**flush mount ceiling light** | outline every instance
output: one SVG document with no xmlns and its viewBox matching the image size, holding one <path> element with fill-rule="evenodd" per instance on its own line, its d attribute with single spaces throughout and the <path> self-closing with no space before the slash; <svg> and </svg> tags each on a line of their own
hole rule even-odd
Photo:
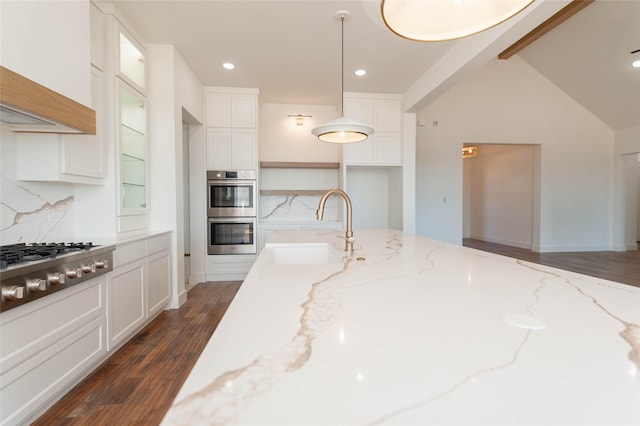
<svg viewBox="0 0 640 426">
<path fill-rule="evenodd" d="M 488 29 L 497 25 L 512 17 L 530 5 L 535 0 L 382 0 L 381 7 L 382 18 L 386 26 L 394 33 L 404 38 L 419 41 L 442 41 L 456 39 L 472 35 Z"/>
<path fill-rule="evenodd" d="M 226 70 L 231 70 L 235 69 L 235 65 L 232 63 L 227 62 L 222 64 L 223 68 L 228 69 Z"/>
<path fill-rule="evenodd" d="M 343 144 L 363 141 L 374 132 L 373 128 L 350 119 L 344 116 L 344 22 L 349 16 L 349 11 L 339 11 L 336 15 L 337 19 L 341 21 L 341 99 L 340 116 L 339 118 L 312 129 L 311 133 L 318 136 L 319 140 L 326 142 Z"/>
<path fill-rule="evenodd" d="M 471 158 L 476 156 L 478 152 L 478 147 L 474 145 L 470 145 L 472 146 L 466 146 L 462 148 L 462 154 L 463 158 Z"/>
</svg>

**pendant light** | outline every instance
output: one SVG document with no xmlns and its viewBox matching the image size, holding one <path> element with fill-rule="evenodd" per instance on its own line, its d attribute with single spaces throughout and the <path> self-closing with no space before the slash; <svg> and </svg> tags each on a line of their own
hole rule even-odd
<svg viewBox="0 0 640 426">
<path fill-rule="evenodd" d="M 382 0 L 381 7 L 382 18 L 386 26 L 394 33 L 404 38 L 419 41 L 441 41 L 457 39 L 481 32 L 497 25 L 512 17 L 530 5 L 535 0 Z"/>
<path fill-rule="evenodd" d="M 363 141 L 374 132 L 374 129 L 344 116 L 344 22 L 349 16 L 349 11 L 339 11 L 336 16 L 341 22 L 341 100 L 340 117 L 317 127 L 312 129 L 311 133 L 318 136 L 319 140 L 326 142 L 343 144 Z"/>
</svg>

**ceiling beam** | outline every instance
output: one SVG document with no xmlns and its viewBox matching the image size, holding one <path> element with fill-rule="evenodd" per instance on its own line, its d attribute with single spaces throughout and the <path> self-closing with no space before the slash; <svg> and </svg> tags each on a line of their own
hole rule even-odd
<svg viewBox="0 0 640 426">
<path fill-rule="evenodd" d="M 498 58 L 503 60 L 507 59 L 516 54 L 530 44 L 586 7 L 596 0 L 574 0 L 566 6 L 530 32 L 498 55 Z"/>
</svg>

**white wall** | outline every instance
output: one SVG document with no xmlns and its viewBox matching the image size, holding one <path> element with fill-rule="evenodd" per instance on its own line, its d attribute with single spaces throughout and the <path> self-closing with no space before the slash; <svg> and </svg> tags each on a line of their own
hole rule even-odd
<svg viewBox="0 0 640 426">
<path fill-rule="evenodd" d="M 202 122 L 203 112 L 203 87 L 172 45 L 149 44 L 148 48 L 149 86 L 148 92 L 149 112 L 149 169 L 151 185 L 150 190 L 150 225 L 152 229 L 171 229 L 175 231 L 172 235 L 172 298 L 169 306 L 176 308 L 186 301 L 184 266 L 184 230 L 183 159 L 182 125 L 183 115 L 183 108 L 188 111 L 191 117 Z M 197 137 L 192 141 L 197 144 Z M 201 138 L 200 143 L 205 144 Z"/>
<path fill-rule="evenodd" d="M 534 147 L 529 145 L 495 145 L 483 144 L 478 146 L 479 152 L 476 157 L 463 160 L 465 174 L 467 178 L 465 182 L 465 211 L 467 211 L 465 226 L 471 238 L 530 249 L 533 243 L 534 169 Z"/>
<path fill-rule="evenodd" d="M 266 161 L 327 162 L 340 162 L 342 158 L 342 149 L 341 145 L 321 142 L 311 133 L 311 129 L 338 117 L 335 106 L 315 105 L 280 104 L 261 104 L 259 135 L 259 161 Z M 295 114 L 312 115 L 311 119 L 306 117 L 303 126 L 296 126 L 295 120 L 286 116 Z"/>
<path fill-rule="evenodd" d="M 540 240 L 533 250 L 542 251 L 605 250 L 612 248 L 612 200 L 614 132 L 516 56 L 506 61 L 494 60 L 452 88 L 419 112 L 416 117 L 426 125 L 417 129 L 417 234 L 461 244 L 463 225 L 462 190 L 462 165 L 461 150 L 463 143 L 540 144 Z"/>
<path fill-rule="evenodd" d="M 260 111 L 259 138 L 259 161 L 294 162 L 342 162 L 342 146 L 320 141 L 311 133 L 311 129 L 328 121 L 335 119 L 338 115 L 335 106 L 287 104 L 262 104 Z M 283 190 L 325 190 L 342 187 L 340 169 L 286 168 L 265 168 L 260 170 L 259 183 L 260 189 Z M 259 212 L 260 226 L 279 224 L 291 224 L 320 225 L 316 218 L 315 212 L 321 195 L 299 195 L 285 194 L 283 195 L 260 195 Z M 342 208 L 335 196 L 327 202 L 323 224 L 337 222 Z M 305 119 L 303 126 L 297 126 L 294 119 L 287 116 L 297 114 L 313 116 Z"/>
</svg>

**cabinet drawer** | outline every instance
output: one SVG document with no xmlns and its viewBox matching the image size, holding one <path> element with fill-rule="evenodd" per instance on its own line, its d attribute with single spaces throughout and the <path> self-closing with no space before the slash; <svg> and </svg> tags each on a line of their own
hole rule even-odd
<svg viewBox="0 0 640 426">
<path fill-rule="evenodd" d="M 21 424 L 48 401 L 60 394 L 65 388 L 80 376 L 103 356 L 105 352 L 104 341 L 104 319 L 100 318 L 90 322 L 80 329 L 52 345 L 7 374 L 3 375 L 0 380 L 2 396 L 0 403 L 0 424 L 6 425 L 13 424 Z"/>
<path fill-rule="evenodd" d="M 2 314 L 0 321 L 1 344 L 0 349 L 0 374 L 3 374 L 57 342 L 94 318 L 104 318 L 105 311 L 104 294 L 105 276 L 87 282 L 59 292 Z"/>
</svg>

